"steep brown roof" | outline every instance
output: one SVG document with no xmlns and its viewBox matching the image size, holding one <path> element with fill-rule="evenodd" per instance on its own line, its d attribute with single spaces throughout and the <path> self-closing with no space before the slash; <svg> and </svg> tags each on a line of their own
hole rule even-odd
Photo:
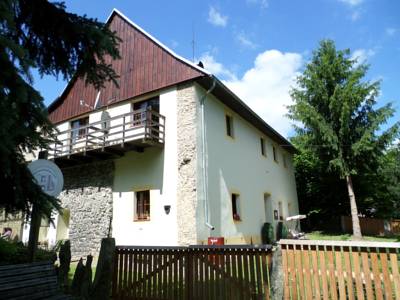
<svg viewBox="0 0 400 300">
<path fill-rule="evenodd" d="M 118 102 L 153 91 L 207 75 L 207 72 L 178 56 L 115 9 L 110 16 L 107 22 L 112 30 L 117 32 L 118 36 L 122 39 L 119 48 L 121 59 L 112 61 L 111 63 L 116 73 L 120 76 L 119 81 L 119 88 L 115 86 L 112 82 L 106 82 L 104 87 L 100 92 L 99 102 L 101 106 Z M 92 85 L 85 85 L 84 79 L 79 78 L 71 80 L 59 98 L 52 103 L 48 108 L 50 120 L 54 123 L 58 123 L 75 117 L 93 110 L 87 106 L 93 107 L 95 103 L 98 92 Z M 79 104 L 82 99 L 88 106 Z"/>
</svg>

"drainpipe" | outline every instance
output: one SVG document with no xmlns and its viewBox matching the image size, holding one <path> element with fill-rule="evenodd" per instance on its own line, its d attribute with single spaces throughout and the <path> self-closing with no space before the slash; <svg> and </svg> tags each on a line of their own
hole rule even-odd
<svg viewBox="0 0 400 300">
<path fill-rule="evenodd" d="M 208 181 L 207 172 L 206 151 L 206 137 L 205 118 L 205 114 L 204 103 L 206 98 L 208 94 L 212 92 L 216 85 L 216 80 L 213 76 L 213 82 L 210 88 L 203 96 L 200 100 L 201 110 L 201 126 L 202 148 L 202 171 L 203 187 L 204 207 L 205 225 L 212 230 L 216 228 L 210 224 L 209 219 L 209 214 L 208 191 Z"/>
</svg>

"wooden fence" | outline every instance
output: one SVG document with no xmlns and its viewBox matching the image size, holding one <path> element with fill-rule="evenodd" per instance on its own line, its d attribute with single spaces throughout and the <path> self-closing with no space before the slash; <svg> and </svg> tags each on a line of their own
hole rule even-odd
<svg viewBox="0 0 400 300">
<path fill-rule="evenodd" d="M 114 269 L 112 299 L 228 299 L 269 299 L 269 271 L 271 260 L 271 246 L 248 246 L 244 245 L 234 246 L 228 246 L 200 246 L 178 247 L 143 247 L 121 246 L 116 247 L 116 256 Z"/>
<path fill-rule="evenodd" d="M 400 220 L 396 219 L 387 220 L 381 219 L 361 217 L 359 218 L 361 230 L 363 235 L 400 235 Z M 352 220 L 350 216 L 342 216 L 341 224 L 343 232 L 352 233 Z"/>
<path fill-rule="evenodd" d="M 390 225 L 391 233 L 395 235 L 400 235 L 400 220 L 398 219 L 393 219 L 390 221 Z"/>
<path fill-rule="evenodd" d="M 382 219 L 359 217 L 361 231 L 363 235 L 385 235 L 385 221 Z M 342 216 L 342 229 L 343 231 L 348 233 L 352 233 L 352 220 L 350 216 Z"/>
<path fill-rule="evenodd" d="M 284 273 L 284 299 L 360 299 L 400 299 L 400 292 L 399 257 L 400 243 L 360 242 L 330 241 L 288 240 L 281 240 L 282 254 L 282 261 Z"/>
</svg>

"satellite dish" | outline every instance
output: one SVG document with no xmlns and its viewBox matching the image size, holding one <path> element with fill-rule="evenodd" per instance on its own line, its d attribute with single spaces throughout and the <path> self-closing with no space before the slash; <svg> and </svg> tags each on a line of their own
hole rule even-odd
<svg viewBox="0 0 400 300">
<path fill-rule="evenodd" d="M 110 126 L 110 119 L 111 119 L 110 115 L 107 111 L 103 111 L 101 114 L 101 124 L 102 130 L 106 133 L 108 133 Z"/>
<path fill-rule="evenodd" d="M 45 193 L 51 196 L 56 197 L 61 193 L 63 186 L 64 181 L 63 180 L 63 175 L 61 171 L 58 166 L 54 163 L 50 161 L 42 159 L 39 159 L 32 162 L 28 165 L 28 168 L 32 174 L 36 182 L 42 189 Z"/>
</svg>

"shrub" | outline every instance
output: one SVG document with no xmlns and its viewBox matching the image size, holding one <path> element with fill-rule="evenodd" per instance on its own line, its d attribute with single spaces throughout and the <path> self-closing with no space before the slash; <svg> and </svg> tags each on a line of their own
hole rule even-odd
<svg viewBox="0 0 400 300">
<path fill-rule="evenodd" d="M 271 223 L 266 222 L 266 223 L 263 224 L 261 231 L 261 235 L 262 243 L 265 244 L 272 244 L 274 240 L 273 227 Z"/>
<path fill-rule="evenodd" d="M 25 263 L 29 262 L 28 259 L 28 250 L 26 246 L 24 246 L 22 242 L 7 241 L 3 239 L 0 239 L 0 265 Z M 42 249 L 37 249 L 35 259 L 37 261 L 54 261 L 56 258 L 56 254 L 55 252 Z"/>
</svg>

